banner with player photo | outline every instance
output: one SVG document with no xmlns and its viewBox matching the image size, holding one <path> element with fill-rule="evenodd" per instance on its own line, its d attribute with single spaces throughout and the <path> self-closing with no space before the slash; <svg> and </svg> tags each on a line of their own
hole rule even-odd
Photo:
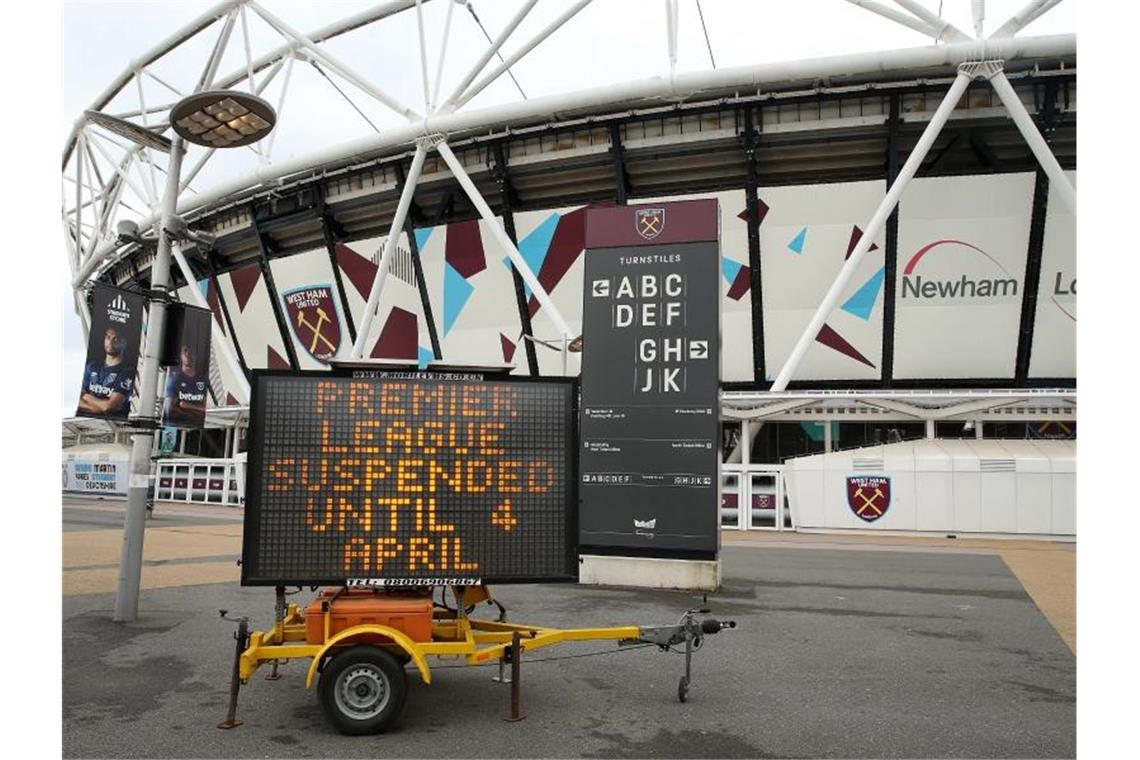
<svg viewBox="0 0 1140 760">
<path fill-rule="evenodd" d="M 166 333 L 163 351 L 163 364 L 169 366 L 163 404 L 163 425 L 182 428 L 204 428 L 209 388 L 209 377 L 211 322 L 212 316 L 209 310 L 177 303 L 168 310 Z"/>
<path fill-rule="evenodd" d="M 76 415 L 111 420 L 125 420 L 129 417 L 131 396 L 135 391 L 136 372 L 145 303 L 141 295 L 96 282 L 92 289 L 90 306 L 91 322 L 83 380 Z"/>
</svg>

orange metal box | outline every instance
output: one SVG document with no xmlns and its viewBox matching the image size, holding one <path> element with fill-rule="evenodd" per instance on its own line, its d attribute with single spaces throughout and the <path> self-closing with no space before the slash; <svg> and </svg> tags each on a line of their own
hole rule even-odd
<svg viewBox="0 0 1140 760">
<path fill-rule="evenodd" d="M 432 621 L 433 603 L 430 595 L 391 594 L 364 589 L 352 589 L 339 592 L 339 588 L 327 588 L 306 608 L 306 641 L 310 644 L 322 644 L 325 640 L 324 603 L 329 605 L 329 633 L 330 637 L 349 627 L 368 624 L 389 626 L 404 633 L 416 642 L 430 642 L 432 638 Z"/>
</svg>

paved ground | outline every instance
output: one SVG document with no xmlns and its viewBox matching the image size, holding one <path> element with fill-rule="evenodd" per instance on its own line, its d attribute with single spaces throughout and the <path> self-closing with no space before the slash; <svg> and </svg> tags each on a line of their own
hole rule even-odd
<svg viewBox="0 0 1140 760">
<path fill-rule="evenodd" d="M 715 614 L 736 619 L 740 628 L 710 639 L 694 660 L 694 686 L 686 705 L 675 700 L 683 658 L 649 649 L 617 652 L 610 644 L 568 645 L 545 650 L 524 663 L 523 699 L 526 721 L 506 724 L 509 688 L 491 682 L 492 668 L 437 668 L 430 688 L 411 677 L 407 709 L 396 729 L 380 737 L 344 738 L 327 727 L 299 662 L 285 667 L 282 681 L 266 681 L 260 672 L 242 693 L 239 715 L 246 724 L 228 732 L 214 728 L 224 714 L 234 627 L 216 616 L 219 607 L 250 616 L 263 628 L 272 617 L 272 592 L 237 586 L 237 515 L 214 508 L 160 508 L 148 534 L 140 621 L 126 626 L 110 623 L 122 504 L 64 504 L 63 749 L 66 757 L 264 757 L 1072 757 L 1075 753 L 1075 658 L 1011 569 L 1010 552 L 1030 555 L 1019 572 L 1041 584 L 1031 566 L 1071 564 L 1072 547 L 1018 542 L 943 542 L 888 538 L 725 535 L 723 591 L 708 600 Z M 672 622 L 694 599 L 681 593 L 553 585 L 504 587 L 497 591 L 516 619 L 566 626 Z M 88 577 L 111 564 L 112 577 Z M 214 578 L 224 565 L 230 577 Z"/>
</svg>

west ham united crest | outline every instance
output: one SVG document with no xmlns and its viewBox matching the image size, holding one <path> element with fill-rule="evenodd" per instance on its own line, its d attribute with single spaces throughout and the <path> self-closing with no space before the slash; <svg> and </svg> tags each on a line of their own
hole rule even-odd
<svg viewBox="0 0 1140 760">
<path fill-rule="evenodd" d="M 885 515 L 890 505 L 891 499 L 890 478 L 883 476 L 850 476 L 846 479 L 848 505 L 856 516 L 868 523 L 874 522 Z"/>
<path fill-rule="evenodd" d="M 329 285 L 314 285 L 299 288 L 286 292 L 283 297 L 287 308 L 289 322 L 298 341 L 313 358 L 326 365 L 339 349 L 341 340 L 341 333 L 338 313 Z"/>
<path fill-rule="evenodd" d="M 647 208 L 635 210 L 635 227 L 638 234 L 642 237 L 648 240 L 657 237 L 663 230 L 665 222 L 665 208 Z"/>
</svg>

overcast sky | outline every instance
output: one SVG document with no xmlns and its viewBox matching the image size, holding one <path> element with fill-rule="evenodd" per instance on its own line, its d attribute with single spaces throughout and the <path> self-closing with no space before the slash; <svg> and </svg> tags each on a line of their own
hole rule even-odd
<svg viewBox="0 0 1140 760">
<path fill-rule="evenodd" d="M 700 0 L 709 38 L 707 46 L 695 0 L 680 0 L 677 71 L 705 70 L 711 67 L 709 44 L 717 68 L 930 44 L 929 38 L 839 0 Z M 512 69 L 527 98 L 661 75 L 668 72 L 664 0 L 596 0 Z M 76 117 L 134 60 L 215 4 L 203 2 L 85 2 L 64 2 L 63 116 L 59 140 L 61 149 Z M 293 66 L 273 145 L 272 161 L 279 161 L 404 123 L 401 118 L 333 74 L 341 95 L 311 65 L 298 63 Z M 326 49 L 395 98 L 420 112 L 424 109 L 417 30 L 414 9 L 334 40 Z M 439 98 L 445 98 L 488 44 L 465 6 L 454 7 Z M 62 415 L 74 415 L 85 348 L 64 268 L 59 291 L 64 315 Z M 151 68 L 159 80 L 181 92 L 191 91 L 221 25 L 215 25 Z M 261 5 L 298 30 L 306 33 L 376 4 L 363 2 L 289 2 L 266 0 Z M 255 168 L 261 159 L 250 149 L 217 153 L 192 185 L 205 190 L 225 178 Z M 570 5 L 568 0 L 541 0 L 502 49 L 507 55 Z M 424 3 L 429 79 L 434 82 L 448 1 Z M 1076 32 L 1075 0 L 1068 0 L 1037 21 L 1022 35 Z M 472 0 L 473 9 L 493 37 L 506 25 L 519 4 L 511 0 Z M 520 99 L 523 95 L 505 75 L 465 106 L 468 110 Z M 926 0 L 923 4 L 969 33 L 972 28 L 969 0 Z M 249 40 L 255 57 L 280 43 L 281 37 L 247 9 Z M 1024 0 L 987 0 L 986 30 L 993 30 L 1024 4 Z M 243 30 L 237 26 L 219 70 L 223 74 L 245 68 Z M 160 82 L 147 79 L 141 93 L 149 107 L 178 99 Z M 113 113 L 137 108 L 140 93 L 133 83 L 105 109 Z M 283 70 L 262 95 L 277 107 L 286 74 Z M 199 154 L 192 149 L 185 166 L 192 166 Z M 147 213 L 139 199 L 133 199 L 142 217 Z"/>
</svg>

